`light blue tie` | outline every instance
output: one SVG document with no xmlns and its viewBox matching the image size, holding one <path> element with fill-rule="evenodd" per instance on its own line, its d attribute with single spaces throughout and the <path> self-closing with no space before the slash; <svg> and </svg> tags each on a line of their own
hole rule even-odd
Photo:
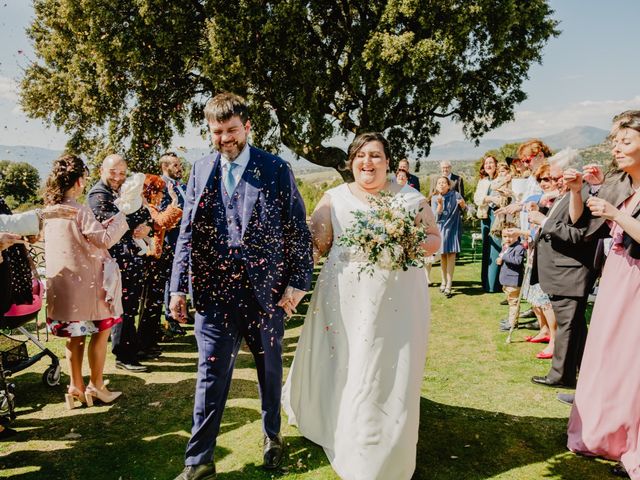
<svg viewBox="0 0 640 480">
<path fill-rule="evenodd" d="M 235 178 L 233 174 L 233 171 L 238 165 L 230 161 L 227 165 L 227 171 L 224 177 L 224 186 L 227 193 L 230 197 L 232 195 L 235 188 L 236 184 Z"/>
</svg>

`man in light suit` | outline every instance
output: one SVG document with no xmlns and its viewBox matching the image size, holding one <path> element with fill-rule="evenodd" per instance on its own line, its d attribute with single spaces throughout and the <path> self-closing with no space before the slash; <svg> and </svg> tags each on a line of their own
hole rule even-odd
<svg viewBox="0 0 640 480">
<path fill-rule="evenodd" d="M 447 177 L 450 181 L 451 185 L 451 190 L 457 191 L 464 199 L 464 181 L 462 177 L 458 175 L 452 173 L 452 164 L 448 160 L 440 161 L 441 176 Z M 431 194 L 435 191 L 438 175 L 431 175 L 430 180 L 430 189 L 429 193 Z"/>
<path fill-rule="evenodd" d="M 202 480 L 215 478 L 213 454 L 222 414 L 230 386 L 234 362 L 243 337 L 253 354 L 257 369 L 262 407 L 264 442 L 263 459 L 265 468 L 275 469 L 281 464 L 284 446 L 280 432 L 280 403 L 282 383 L 282 343 L 285 313 L 291 314 L 310 286 L 313 267 L 311 239 L 306 222 L 305 208 L 290 168 L 282 159 L 246 144 L 250 126 L 246 101 L 235 94 L 222 93 L 207 102 L 205 113 L 217 154 L 205 157 L 194 164 L 187 187 L 186 199 L 171 278 L 171 310 L 173 318 L 184 322 L 186 311 L 184 293 L 189 288 L 196 308 L 195 331 L 199 353 L 198 369 L 191 436 L 186 449 L 185 468 L 175 480 Z"/>
</svg>

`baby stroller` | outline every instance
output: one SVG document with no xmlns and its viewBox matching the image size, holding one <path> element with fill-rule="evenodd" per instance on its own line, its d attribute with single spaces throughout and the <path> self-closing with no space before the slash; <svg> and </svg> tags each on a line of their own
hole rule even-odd
<svg viewBox="0 0 640 480">
<path fill-rule="evenodd" d="M 38 339 L 22 326 L 36 318 L 41 308 L 44 287 L 38 278 L 33 278 L 33 304 L 13 305 L 0 319 L 0 330 L 16 330 L 26 337 L 26 341 L 19 340 L 0 332 L 0 415 L 8 414 L 11 419 L 15 419 L 14 402 L 14 395 L 15 385 L 6 382 L 8 377 L 31 366 L 46 356 L 51 359 L 51 363 L 43 373 L 42 380 L 45 385 L 52 387 L 59 384 L 61 375 L 61 368 L 58 357 L 41 343 Z M 27 345 L 30 342 L 35 345 L 39 350 L 34 356 L 29 356 Z"/>
</svg>

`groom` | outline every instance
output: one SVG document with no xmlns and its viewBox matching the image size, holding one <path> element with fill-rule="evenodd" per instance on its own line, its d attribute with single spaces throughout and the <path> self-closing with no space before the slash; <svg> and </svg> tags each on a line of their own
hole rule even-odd
<svg viewBox="0 0 640 480">
<path fill-rule="evenodd" d="M 171 297 L 170 307 L 173 318 L 182 322 L 186 320 L 185 291 L 190 290 L 196 308 L 195 331 L 199 356 L 192 431 L 186 450 L 184 471 L 174 480 L 202 480 L 215 478 L 214 449 L 240 343 L 243 337 L 255 358 L 261 399 L 264 440 L 264 468 L 275 469 L 281 464 L 284 446 L 280 432 L 280 403 L 282 383 L 282 343 L 285 313 L 289 316 L 310 287 L 313 265 L 310 233 L 306 224 L 305 208 L 290 168 L 282 159 L 246 144 L 250 128 L 247 105 L 243 98 L 231 93 L 222 93 L 209 100 L 204 111 L 217 154 L 205 157 L 195 163 L 190 174 L 170 285 Z"/>
</svg>

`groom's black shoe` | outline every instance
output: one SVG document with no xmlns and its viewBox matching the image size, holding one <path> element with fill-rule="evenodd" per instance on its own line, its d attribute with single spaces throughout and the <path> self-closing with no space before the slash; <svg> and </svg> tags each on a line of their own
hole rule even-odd
<svg viewBox="0 0 640 480">
<path fill-rule="evenodd" d="M 186 466 L 184 469 L 174 480 L 214 480 L 216 476 L 215 464 L 204 464 L 202 465 Z"/>
<path fill-rule="evenodd" d="M 284 450 L 284 443 L 281 435 L 278 435 L 276 438 L 272 439 L 265 435 L 264 437 L 263 458 L 263 467 L 270 470 L 278 468 L 282 463 Z"/>
<path fill-rule="evenodd" d="M 531 379 L 532 383 L 556 388 L 564 388 L 571 389 L 575 388 L 575 384 L 571 385 L 558 382 L 553 382 L 545 376 L 533 376 Z"/>
</svg>

